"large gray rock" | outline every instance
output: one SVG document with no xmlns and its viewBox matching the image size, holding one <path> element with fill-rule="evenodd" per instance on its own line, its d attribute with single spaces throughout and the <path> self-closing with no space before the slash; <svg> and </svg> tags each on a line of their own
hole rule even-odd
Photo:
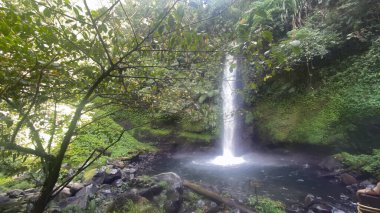
<svg viewBox="0 0 380 213">
<path fill-rule="evenodd" d="M 326 204 L 320 203 L 316 204 L 314 204 L 308 208 L 310 209 L 308 210 L 311 210 L 316 213 L 331 213 L 333 209 L 332 207 Z"/>
<path fill-rule="evenodd" d="M 66 187 L 62 189 L 59 193 L 56 198 L 56 200 L 62 200 L 67 198 L 71 196 L 72 196 L 72 194 L 70 190 L 70 188 Z"/>
<path fill-rule="evenodd" d="M 165 182 L 167 184 L 165 188 L 166 188 L 165 193 L 166 200 L 164 203 L 164 208 L 166 213 L 174 213 L 178 212 L 181 207 L 181 205 L 183 201 L 182 192 L 183 194 L 183 182 L 181 178 L 176 174 L 172 172 L 167 172 L 169 173 L 163 173 L 153 176 L 153 179 L 158 182 L 159 185 L 161 182 Z"/>
<path fill-rule="evenodd" d="M 15 190 L 8 191 L 7 194 L 9 197 L 10 198 L 17 198 L 23 196 L 25 194 L 23 190 L 17 189 L 13 189 Z"/>
<path fill-rule="evenodd" d="M 181 207 L 182 201 L 183 201 L 182 196 L 178 191 L 174 190 L 168 190 L 166 193 L 167 200 L 166 200 L 164 204 L 164 208 L 166 213 L 177 213 Z"/>
<path fill-rule="evenodd" d="M 87 205 L 90 198 L 93 197 L 97 190 L 98 190 L 96 186 L 92 184 L 82 188 L 81 190 L 76 193 L 75 197 L 71 197 L 67 198 L 64 202 L 65 205 L 74 205 L 82 209 L 88 208 L 87 207 Z"/>
<path fill-rule="evenodd" d="M 97 171 L 95 175 L 93 176 L 91 180 L 91 184 L 98 185 L 103 184 L 105 177 L 105 172 L 103 171 Z"/>
<path fill-rule="evenodd" d="M 171 189 L 175 190 L 179 190 L 181 191 L 183 187 L 183 182 L 181 178 L 175 173 L 171 172 L 166 172 L 168 173 L 163 173 L 153 176 L 153 179 L 157 180 L 158 182 L 163 181 L 167 182 L 170 188 Z"/>
<path fill-rule="evenodd" d="M 152 185 L 154 186 L 144 189 L 140 190 L 139 195 L 148 199 L 148 200 L 152 200 L 154 196 L 156 196 L 160 194 L 163 190 L 163 187 L 159 185 Z"/>
<path fill-rule="evenodd" d="M 316 200 L 315 196 L 311 194 L 307 194 L 304 200 L 304 204 L 306 207 L 309 206 Z"/>
<path fill-rule="evenodd" d="M 318 165 L 320 168 L 331 172 L 342 168 L 343 166 L 341 162 L 334 157 L 333 156 L 329 156 L 329 157 L 324 158 Z"/>
<path fill-rule="evenodd" d="M 347 173 L 344 173 L 340 175 L 340 180 L 346 185 L 350 185 L 357 184 L 358 182 L 356 178 L 351 175 Z"/>
<path fill-rule="evenodd" d="M 121 179 L 122 175 L 122 174 L 120 170 L 120 169 L 107 169 L 105 172 L 104 181 L 103 179 L 103 184 L 112 184 L 115 180 L 120 179 Z"/>
<path fill-rule="evenodd" d="M 0 205 L 3 203 L 5 203 L 9 201 L 10 199 L 8 196 L 4 195 L 0 195 Z"/>
<path fill-rule="evenodd" d="M 84 187 L 84 184 L 80 183 L 70 183 L 66 186 L 70 189 L 70 192 L 74 195 L 80 190 Z"/>
</svg>

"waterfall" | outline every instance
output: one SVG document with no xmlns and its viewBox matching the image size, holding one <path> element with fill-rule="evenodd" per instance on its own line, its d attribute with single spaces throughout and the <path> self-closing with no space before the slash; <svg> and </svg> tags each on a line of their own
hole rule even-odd
<svg viewBox="0 0 380 213">
<path fill-rule="evenodd" d="M 244 163 L 244 159 L 241 157 L 236 157 L 234 152 L 237 141 L 236 133 L 237 123 L 238 118 L 237 113 L 238 109 L 237 104 L 237 62 L 235 58 L 231 55 L 227 55 L 225 61 L 224 66 L 222 88 L 223 112 L 223 135 L 222 139 L 223 155 L 217 157 L 211 162 L 214 164 L 226 166 L 230 165 L 234 165 Z"/>
</svg>

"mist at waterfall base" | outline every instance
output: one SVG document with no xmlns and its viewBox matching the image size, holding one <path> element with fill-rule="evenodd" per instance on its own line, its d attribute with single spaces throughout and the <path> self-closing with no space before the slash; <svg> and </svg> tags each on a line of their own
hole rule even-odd
<svg viewBox="0 0 380 213">
<path fill-rule="evenodd" d="M 238 77 L 237 62 L 233 55 L 226 55 L 224 66 L 223 75 L 222 85 L 223 115 L 223 131 L 222 144 L 223 152 L 221 156 L 218 156 L 210 161 L 209 162 L 216 165 L 225 166 L 235 166 L 246 162 L 243 157 L 235 156 L 235 146 L 239 144 L 237 138 L 237 129 L 239 116 L 236 115 L 239 111 L 239 105 L 237 100 L 238 94 L 237 79 L 238 81 L 237 75 Z"/>
</svg>

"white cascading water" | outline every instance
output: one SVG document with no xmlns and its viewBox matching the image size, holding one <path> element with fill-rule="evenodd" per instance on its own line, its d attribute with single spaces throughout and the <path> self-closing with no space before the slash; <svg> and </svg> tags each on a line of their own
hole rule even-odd
<svg viewBox="0 0 380 213">
<path fill-rule="evenodd" d="M 217 165 L 228 166 L 240 164 L 245 162 L 244 158 L 234 156 L 234 150 L 236 139 L 237 116 L 235 116 L 238 110 L 237 105 L 236 99 L 237 95 L 237 86 L 236 82 L 237 78 L 237 70 L 236 61 L 232 55 L 227 55 L 225 60 L 223 78 L 222 92 L 223 106 L 223 136 L 222 141 L 223 151 L 223 155 L 217 157 L 210 162 Z"/>
</svg>

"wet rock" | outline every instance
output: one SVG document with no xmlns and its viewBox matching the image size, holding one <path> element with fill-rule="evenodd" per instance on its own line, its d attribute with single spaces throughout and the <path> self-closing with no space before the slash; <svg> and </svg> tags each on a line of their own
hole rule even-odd
<svg viewBox="0 0 380 213">
<path fill-rule="evenodd" d="M 183 184 L 182 180 L 177 174 L 172 172 L 167 172 L 169 173 L 163 173 L 153 176 L 153 180 L 154 179 L 160 182 L 160 181 L 164 181 L 168 183 L 170 187 L 170 189 L 177 190 L 182 190 Z"/>
<path fill-rule="evenodd" d="M 308 210 L 311 210 L 316 213 L 331 213 L 333 208 L 330 206 L 326 204 L 320 203 L 316 204 L 314 204 L 308 208 L 310 209 Z"/>
<path fill-rule="evenodd" d="M 340 199 L 343 200 L 348 200 L 349 198 L 350 197 L 344 194 L 340 194 Z"/>
<path fill-rule="evenodd" d="M 145 189 L 144 189 L 139 192 L 140 196 L 144 197 L 150 200 L 155 196 L 159 195 L 163 190 L 163 187 L 159 185 L 155 185 L 149 188 Z"/>
<path fill-rule="evenodd" d="M 121 179 L 122 175 L 122 174 L 120 170 L 120 169 L 107 169 L 105 172 L 104 181 L 103 179 L 103 184 L 112 184 L 115 180 L 120 179 Z"/>
<path fill-rule="evenodd" d="M 23 190 L 17 189 L 13 189 L 15 190 L 8 191 L 7 194 L 9 197 L 10 198 L 16 198 L 20 197 L 25 194 Z"/>
<path fill-rule="evenodd" d="M 122 179 L 118 179 L 116 180 L 111 184 L 116 187 L 121 187 L 123 184 L 123 180 Z"/>
<path fill-rule="evenodd" d="M 93 176 L 91 180 L 91 184 L 98 185 L 102 184 L 104 182 L 105 176 L 105 172 L 101 171 L 97 171 L 95 175 Z"/>
<path fill-rule="evenodd" d="M 4 195 L 0 195 L 0 205 L 4 204 L 5 203 L 10 201 L 10 198 L 8 196 Z"/>
<path fill-rule="evenodd" d="M 182 198 L 181 194 L 177 191 L 172 190 L 168 190 L 166 194 L 167 199 L 168 199 L 164 204 L 164 208 L 166 213 L 177 213 L 181 207 L 182 202 Z"/>
<path fill-rule="evenodd" d="M 307 194 L 304 200 L 304 204 L 305 206 L 309 206 L 316 200 L 315 196 L 311 194 Z"/>
<path fill-rule="evenodd" d="M 111 160 L 113 161 L 108 161 L 107 164 L 110 165 L 111 165 L 115 168 L 123 169 L 125 167 L 125 163 L 123 161 L 119 160 Z"/>
<path fill-rule="evenodd" d="M 365 180 L 359 183 L 359 188 L 372 188 L 376 186 L 369 180 Z"/>
<path fill-rule="evenodd" d="M 346 186 L 346 189 L 352 194 L 356 194 L 356 193 L 358 189 L 358 188 L 357 184 L 352 184 L 354 185 L 350 185 Z"/>
<path fill-rule="evenodd" d="M 204 200 L 201 199 L 196 202 L 196 207 L 199 208 L 203 208 L 206 204 Z"/>
<path fill-rule="evenodd" d="M 345 213 L 345 211 L 341 210 L 342 209 L 333 208 L 332 213 Z"/>
<path fill-rule="evenodd" d="M 84 184 L 80 183 L 70 183 L 66 186 L 70 189 L 70 191 L 74 196 L 75 194 L 76 193 L 84 187 Z"/>
<path fill-rule="evenodd" d="M 134 174 L 136 173 L 137 169 L 135 168 L 123 168 L 121 171 L 122 175 L 122 179 L 125 181 L 129 180 L 134 178 Z"/>
<path fill-rule="evenodd" d="M 332 156 L 329 156 L 322 160 L 318 165 L 321 169 L 329 171 L 333 171 L 339 169 L 343 167 L 342 163 Z"/>
<path fill-rule="evenodd" d="M 87 205 L 89 198 L 93 197 L 94 193 L 98 190 L 96 186 L 92 184 L 91 184 L 87 186 L 86 186 L 76 193 L 75 198 L 76 198 L 71 204 L 77 205 L 78 207 L 83 209 L 87 207 Z"/>
<path fill-rule="evenodd" d="M 27 202 L 35 203 L 33 202 L 37 201 L 38 197 L 39 197 L 40 193 L 38 190 L 37 192 L 31 193 L 26 193 L 26 195 L 22 198 Z"/>
<path fill-rule="evenodd" d="M 27 194 L 34 193 L 38 193 L 39 191 L 39 190 L 35 188 L 32 188 L 24 190 L 24 193 Z"/>
<path fill-rule="evenodd" d="M 10 200 L 6 202 L 1 204 L 0 207 L 0 212 L 5 213 L 17 213 L 26 212 L 27 205 L 23 200 L 19 199 L 10 199 Z"/>
<path fill-rule="evenodd" d="M 72 196 L 72 194 L 70 188 L 66 187 L 62 189 L 59 193 L 56 198 L 56 200 L 62 200 L 67 198 L 71 196 Z"/>
<path fill-rule="evenodd" d="M 357 184 L 358 180 L 357 182 L 356 178 L 351 175 L 347 173 L 344 173 L 340 175 L 340 180 L 346 185 L 350 185 Z"/>
<path fill-rule="evenodd" d="M 292 213 L 304 213 L 305 211 L 304 207 L 302 205 L 298 204 L 293 204 L 285 210 L 287 210 L 287 212 Z"/>
</svg>

